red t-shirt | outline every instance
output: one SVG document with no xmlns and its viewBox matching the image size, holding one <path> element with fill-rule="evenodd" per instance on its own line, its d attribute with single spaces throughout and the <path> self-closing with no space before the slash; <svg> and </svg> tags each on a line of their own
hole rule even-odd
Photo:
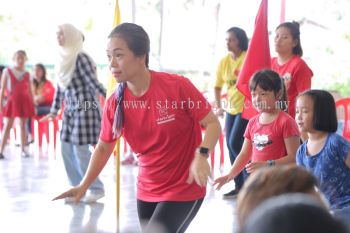
<svg viewBox="0 0 350 233">
<path fill-rule="evenodd" d="M 54 98 L 55 90 L 54 86 L 52 84 L 49 80 L 46 80 L 44 84 L 44 85 L 41 86 L 37 88 L 36 87 L 34 91 L 36 95 L 39 94 L 40 94 L 43 96 L 43 100 L 39 105 L 39 106 L 43 106 L 47 105 L 51 106 L 52 103 Z"/>
<path fill-rule="evenodd" d="M 137 198 L 144 201 L 154 202 L 165 201 L 188 201 L 205 197 L 206 188 L 198 186 L 195 182 L 191 184 L 186 183 L 188 177 L 190 165 L 194 157 L 195 150 L 202 141 L 201 130 L 199 122 L 210 112 L 211 108 L 209 104 L 203 96 L 188 79 L 176 75 L 152 71 L 150 71 L 151 77 L 151 82 L 148 90 L 142 97 L 135 97 L 126 87 L 123 98 L 124 122 L 123 135 L 126 140 L 132 149 L 137 154 L 139 161 L 139 171 L 137 185 Z M 102 127 L 100 135 L 100 140 L 106 142 L 115 142 L 113 135 L 112 128 L 116 105 L 116 98 L 114 94 L 108 99 L 104 110 L 102 122 Z"/>
<path fill-rule="evenodd" d="M 285 147 L 284 139 L 295 136 L 299 136 L 299 131 L 296 123 L 294 119 L 288 114 L 282 111 L 281 111 L 276 119 L 272 122 L 268 124 L 263 124 L 259 123 L 260 114 L 255 116 L 249 120 L 244 136 L 252 142 L 252 162 L 260 161 L 275 160 L 283 157 L 287 155 L 286 145 Z"/>
<path fill-rule="evenodd" d="M 311 88 L 311 79 L 313 75 L 312 70 L 308 66 L 303 59 L 296 55 L 291 58 L 288 62 L 282 65 L 279 65 L 276 57 L 271 59 L 271 66 L 272 70 L 276 71 L 284 80 L 285 85 L 287 90 L 288 100 L 289 101 L 288 110 L 289 113 L 294 119 L 295 115 L 295 105 L 296 97 L 301 93 Z"/>
</svg>

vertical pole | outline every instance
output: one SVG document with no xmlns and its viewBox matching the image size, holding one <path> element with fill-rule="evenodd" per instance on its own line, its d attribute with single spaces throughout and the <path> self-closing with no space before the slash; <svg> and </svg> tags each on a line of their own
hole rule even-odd
<svg viewBox="0 0 350 233">
<path fill-rule="evenodd" d="M 286 0 L 281 0 L 281 6 L 280 19 L 280 23 L 286 22 L 285 21 L 285 12 L 286 4 Z"/>
</svg>

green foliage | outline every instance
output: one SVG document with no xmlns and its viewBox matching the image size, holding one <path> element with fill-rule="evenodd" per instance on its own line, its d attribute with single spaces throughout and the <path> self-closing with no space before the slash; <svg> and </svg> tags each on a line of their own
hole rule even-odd
<svg viewBox="0 0 350 233">
<path fill-rule="evenodd" d="M 348 77 L 346 82 L 344 83 L 335 83 L 328 87 L 327 89 L 330 90 L 336 91 L 343 97 L 350 97 L 350 77 Z"/>
<path fill-rule="evenodd" d="M 89 17 L 85 25 L 84 29 L 89 32 L 91 32 L 94 24 L 94 21 L 92 17 Z"/>
<path fill-rule="evenodd" d="M 350 32 L 344 34 L 344 39 L 349 42 L 350 42 Z"/>
<path fill-rule="evenodd" d="M 328 46 L 327 46 L 325 50 L 326 50 L 326 53 L 333 55 L 334 53 L 334 48 L 332 48 Z"/>
</svg>

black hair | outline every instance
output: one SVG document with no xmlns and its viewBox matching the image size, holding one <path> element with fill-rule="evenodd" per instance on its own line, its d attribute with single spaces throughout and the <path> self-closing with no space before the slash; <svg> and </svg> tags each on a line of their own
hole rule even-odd
<svg viewBox="0 0 350 233">
<path fill-rule="evenodd" d="M 25 57 L 26 61 L 28 59 L 27 55 L 25 51 L 26 50 L 18 50 L 14 53 L 13 58 L 14 60 L 16 56 L 16 55 L 21 54 Z"/>
<path fill-rule="evenodd" d="M 268 199 L 256 208 L 248 217 L 240 233 L 305 233 L 347 233 L 347 229 L 343 223 L 336 219 L 322 206 L 311 197 L 311 195 L 305 194 L 286 194 Z"/>
<path fill-rule="evenodd" d="M 261 89 L 262 89 L 266 91 L 273 91 L 275 95 L 276 95 L 280 90 L 282 95 L 280 99 L 276 104 L 280 110 L 281 109 L 287 112 L 288 108 L 288 99 L 286 90 L 283 79 L 280 77 L 278 73 L 272 70 L 268 69 L 262 69 L 264 70 L 257 71 L 250 80 L 249 86 L 250 90 L 251 91 L 255 91 L 258 85 Z"/>
<path fill-rule="evenodd" d="M 35 65 L 35 67 L 40 68 L 43 72 L 43 78 L 42 76 L 40 82 L 35 79 L 33 79 L 34 86 L 37 87 L 38 87 L 40 83 L 45 83 L 47 79 L 46 76 L 46 69 L 44 65 L 40 63 L 39 63 Z"/>
<path fill-rule="evenodd" d="M 109 38 L 117 36 L 123 38 L 126 42 L 129 49 L 137 56 L 141 56 L 145 55 L 146 57 L 145 64 L 147 68 L 149 64 L 150 41 L 149 37 L 147 33 L 141 26 L 131 23 L 122 23 L 114 28 L 107 38 Z"/>
<path fill-rule="evenodd" d="M 312 100 L 314 104 L 313 109 L 313 128 L 320 131 L 329 132 L 336 132 L 338 126 L 336 110 L 335 102 L 333 97 L 328 91 L 322 90 L 307 90 L 299 95 L 298 98 L 302 96 L 309 96 Z"/>
<path fill-rule="evenodd" d="M 127 44 L 128 48 L 137 56 L 141 56 L 145 55 L 146 59 L 145 60 L 145 64 L 147 68 L 149 64 L 150 41 L 149 37 L 146 31 L 140 26 L 136 24 L 130 23 L 122 23 L 114 28 L 110 34 L 109 34 L 108 38 L 117 37 L 124 39 Z M 122 133 L 124 122 L 124 114 L 122 105 L 123 99 L 123 94 L 126 87 L 126 82 L 120 83 L 115 92 L 117 103 L 114 119 L 113 126 L 113 133 L 115 138 L 119 138 Z"/>
<path fill-rule="evenodd" d="M 303 55 L 303 51 L 301 46 L 300 33 L 300 26 L 298 22 L 292 21 L 294 22 L 285 22 L 280 24 L 276 29 L 276 30 L 282 27 L 287 28 L 290 32 L 292 36 L 293 40 L 294 40 L 297 42 L 295 47 L 294 47 L 292 51 L 294 55 L 297 55 L 301 57 Z"/>
<path fill-rule="evenodd" d="M 5 66 L 4 65 L 0 65 L 0 73 L 2 73 L 2 72 L 5 68 Z"/>
<path fill-rule="evenodd" d="M 248 38 L 245 31 L 242 29 L 238 27 L 232 27 L 226 31 L 228 32 L 226 33 L 234 33 L 239 43 L 239 48 L 243 51 L 247 51 L 248 47 Z"/>
</svg>

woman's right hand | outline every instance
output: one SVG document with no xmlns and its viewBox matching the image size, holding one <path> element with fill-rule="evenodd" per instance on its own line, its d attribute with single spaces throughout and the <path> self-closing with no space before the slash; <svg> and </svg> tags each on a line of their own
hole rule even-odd
<svg viewBox="0 0 350 233">
<path fill-rule="evenodd" d="M 86 189 L 81 186 L 77 186 L 73 188 L 72 188 L 56 197 L 51 200 L 53 201 L 65 198 L 73 198 L 74 202 L 77 203 L 80 201 L 80 200 L 84 195 L 86 191 Z"/>
<path fill-rule="evenodd" d="M 56 117 L 56 114 L 50 113 L 46 115 L 39 120 L 39 122 L 53 121 Z"/>
<path fill-rule="evenodd" d="M 222 186 L 229 182 L 231 180 L 229 176 L 230 175 L 226 175 L 221 177 L 220 177 L 216 179 L 215 180 L 213 184 L 214 185 L 218 184 L 216 188 L 216 190 L 220 190 Z"/>
</svg>

